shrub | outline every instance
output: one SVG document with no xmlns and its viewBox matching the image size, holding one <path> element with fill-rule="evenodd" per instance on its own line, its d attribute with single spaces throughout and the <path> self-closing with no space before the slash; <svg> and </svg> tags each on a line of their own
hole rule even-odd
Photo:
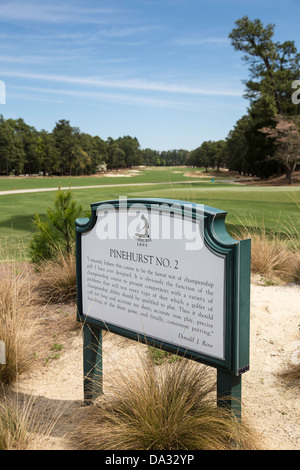
<svg viewBox="0 0 300 470">
<path fill-rule="evenodd" d="M 83 210 L 82 206 L 75 201 L 71 190 L 63 191 L 59 188 L 54 201 L 54 209 L 48 208 L 46 217 L 43 221 L 40 216 L 36 215 L 34 222 L 37 231 L 33 236 L 30 245 L 30 254 L 32 262 L 38 264 L 47 259 L 53 259 L 58 250 L 65 254 L 69 254 L 74 250 L 75 232 L 75 220 L 82 215 Z"/>
</svg>

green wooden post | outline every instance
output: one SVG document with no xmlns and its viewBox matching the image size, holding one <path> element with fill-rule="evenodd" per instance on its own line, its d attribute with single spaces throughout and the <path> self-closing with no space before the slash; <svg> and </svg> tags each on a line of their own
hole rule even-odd
<svg viewBox="0 0 300 470">
<path fill-rule="evenodd" d="M 231 373 L 218 369 L 217 372 L 217 400 L 218 406 L 223 406 L 227 407 L 231 410 L 238 420 L 241 420 L 241 376 L 237 376 Z"/>
<path fill-rule="evenodd" d="M 102 354 L 102 329 L 97 326 L 90 324 L 84 324 L 83 331 L 84 338 L 83 343 L 83 360 L 84 382 L 84 400 L 86 404 L 90 403 L 103 393 L 103 377 Z"/>
</svg>

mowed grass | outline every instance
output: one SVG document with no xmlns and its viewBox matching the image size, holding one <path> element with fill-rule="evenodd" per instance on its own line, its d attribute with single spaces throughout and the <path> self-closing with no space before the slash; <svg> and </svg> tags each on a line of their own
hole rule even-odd
<svg viewBox="0 0 300 470">
<path fill-rule="evenodd" d="M 151 168 L 142 168 L 138 170 L 130 171 L 131 177 L 123 176 L 129 171 L 120 169 L 118 172 L 114 172 L 112 177 L 101 175 L 96 176 L 50 177 L 0 177 L 0 191 L 5 191 L 44 188 L 71 187 L 85 186 L 102 185 L 140 183 L 147 183 L 170 182 L 187 181 L 195 179 L 199 179 L 199 177 L 186 176 L 187 169 L 183 167 L 155 167 Z M 200 170 L 198 169 L 188 169 L 189 174 Z M 207 176 L 203 172 L 203 179 L 212 178 Z"/>
<path fill-rule="evenodd" d="M 295 235 L 300 232 L 300 188 L 277 187 L 249 186 L 233 184 L 225 184 L 217 183 L 202 183 L 190 185 L 183 187 L 173 187 L 171 191 L 168 189 L 163 188 L 159 190 L 160 197 L 170 197 L 171 192 L 174 199 L 186 200 L 218 208 L 228 212 L 226 219 L 228 227 L 233 226 L 242 226 L 251 229 L 259 227 L 263 228 L 268 232 L 284 233 L 288 232 Z M 156 190 L 147 190 L 147 197 L 155 197 Z"/>
<path fill-rule="evenodd" d="M 210 182 L 180 183 L 186 170 L 181 168 L 175 173 L 176 169 L 155 169 L 149 172 L 145 186 L 138 185 L 134 187 L 134 183 L 143 183 L 142 176 L 128 178 L 124 177 L 106 178 L 106 185 L 119 184 L 125 184 L 130 186 L 122 186 L 80 189 L 73 190 L 76 200 L 81 203 L 88 213 L 91 203 L 99 201 L 117 199 L 121 196 L 127 196 L 127 198 L 168 198 L 204 204 L 224 210 L 228 212 L 226 219 L 229 231 L 234 226 L 256 227 L 262 225 L 266 231 L 282 233 L 287 230 L 297 235 L 300 230 L 299 204 L 300 198 L 300 188 L 278 187 L 247 186 L 220 182 Z M 53 205 L 55 191 L 23 194 L 11 194 L 0 197 L 0 241 L 6 257 L 15 257 L 18 246 L 22 244 L 28 257 L 28 245 L 34 230 L 33 220 L 36 214 L 45 215 L 48 207 Z M 80 178 L 80 186 L 94 184 L 93 178 Z M 170 177 L 170 184 L 162 184 L 150 185 L 152 177 L 157 182 L 166 183 Z M 46 182 L 50 185 L 52 178 L 43 178 L 43 187 L 47 187 Z M 70 186 L 76 186 L 74 178 L 70 179 Z M 91 184 L 82 184 L 83 179 Z M 177 177 L 172 182 L 172 175 Z"/>
</svg>

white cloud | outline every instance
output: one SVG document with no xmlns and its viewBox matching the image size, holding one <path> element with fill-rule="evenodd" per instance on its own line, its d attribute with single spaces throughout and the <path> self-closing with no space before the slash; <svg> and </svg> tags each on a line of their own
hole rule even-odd
<svg viewBox="0 0 300 470">
<path fill-rule="evenodd" d="M 45 55 L 24 55 L 16 56 L 0 55 L 0 63 L 3 62 L 7 63 L 28 64 L 48 64 L 48 63 L 53 61 L 57 62 L 59 60 L 63 60 L 63 61 L 76 59 L 76 57 L 68 55 L 60 57 L 56 54 L 56 55 L 43 54 Z"/>
<path fill-rule="evenodd" d="M 195 95 L 216 96 L 221 96 L 242 97 L 242 91 L 234 89 L 220 89 L 220 87 L 206 88 L 193 87 L 182 84 L 158 82 L 139 79 L 133 79 L 113 80 L 94 77 L 74 77 L 62 75 L 56 75 L 15 72 L 8 72 L 2 71 L 0 76 L 12 77 L 42 81 L 72 84 L 82 86 L 122 89 L 128 89 L 138 91 L 146 91 Z"/>
<path fill-rule="evenodd" d="M 15 90 L 21 90 L 31 92 L 31 94 L 25 93 L 20 94 L 12 92 L 9 93 L 9 96 L 28 100 L 56 102 L 62 103 L 62 101 L 57 99 L 55 100 L 50 100 L 43 97 L 38 97 L 37 94 L 50 94 L 64 98 L 71 97 L 83 99 L 89 101 L 99 101 L 133 106 L 146 106 L 158 108 L 186 108 L 188 103 L 157 98 L 139 96 L 135 96 L 131 94 L 112 93 L 91 91 L 67 90 L 52 88 L 46 88 L 26 86 L 11 86 L 10 89 Z"/>
<path fill-rule="evenodd" d="M 99 23 L 103 21 L 103 15 L 110 15 L 116 13 L 117 9 L 107 8 L 109 9 L 99 8 L 80 8 L 73 6 L 71 8 L 69 3 L 63 4 L 64 3 L 47 2 L 27 1 L 13 0 L 3 2 L 0 6 L 0 15 L 1 21 L 9 21 L 14 23 L 21 21 L 56 23 Z"/>
</svg>

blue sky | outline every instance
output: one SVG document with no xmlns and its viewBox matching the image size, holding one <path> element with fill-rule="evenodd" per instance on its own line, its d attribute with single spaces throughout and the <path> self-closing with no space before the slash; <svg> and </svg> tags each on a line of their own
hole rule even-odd
<svg viewBox="0 0 300 470">
<path fill-rule="evenodd" d="M 66 119 L 83 131 L 105 139 L 129 135 L 138 139 L 142 148 L 164 150 L 184 148 L 191 151 L 204 141 L 224 139 L 240 117 L 246 113 L 248 102 L 243 97 L 243 81 L 248 75 L 247 68 L 241 61 L 242 54 L 233 50 L 228 36 L 236 20 L 247 14 L 251 20 L 258 18 L 265 24 L 272 23 L 276 25 L 274 39 L 278 41 L 294 40 L 300 52 L 300 0 L 83 0 L 0 0 L 0 79 L 6 84 L 6 104 L 0 104 L 0 113 L 6 118 L 22 118 L 37 129 L 52 130 L 59 119 Z"/>
</svg>

